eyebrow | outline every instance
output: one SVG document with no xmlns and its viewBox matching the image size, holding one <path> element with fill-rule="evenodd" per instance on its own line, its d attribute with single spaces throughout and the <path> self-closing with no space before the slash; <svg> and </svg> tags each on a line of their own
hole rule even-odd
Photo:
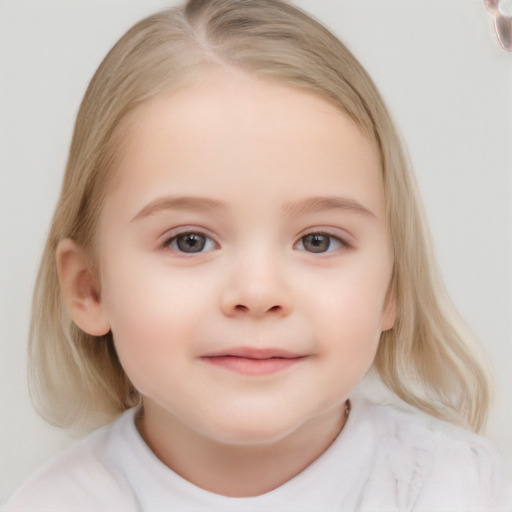
<svg viewBox="0 0 512 512">
<path fill-rule="evenodd" d="M 169 210 L 190 210 L 206 212 L 226 209 L 226 205 L 221 201 L 210 198 L 190 196 L 166 196 L 157 198 L 149 203 L 132 218 L 131 222 Z M 367 216 L 376 217 L 376 215 L 354 199 L 335 196 L 328 196 L 324 197 L 315 197 L 309 198 L 293 203 L 287 203 L 283 209 L 284 214 L 288 216 L 299 216 L 305 213 L 312 213 L 329 210 L 341 210 L 356 214 L 361 214 Z"/>
<path fill-rule="evenodd" d="M 331 210 L 341 210 L 356 214 L 373 217 L 377 217 L 374 213 L 355 200 L 350 198 L 334 196 L 328 196 L 324 197 L 314 197 L 305 199 L 295 203 L 290 203 L 285 206 L 284 213 L 290 216 L 298 216 L 305 213 L 312 213 Z"/>
<path fill-rule="evenodd" d="M 218 210 L 225 209 L 225 204 L 222 202 L 214 199 L 208 198 L 189 196 L 166 196 L 155 199 L 149 203 L 133 217 L 132 222 L 136 220 L 160 213 L 161 212 L 169 210 L 183 210 L 206 211 Z"/>
</svg>

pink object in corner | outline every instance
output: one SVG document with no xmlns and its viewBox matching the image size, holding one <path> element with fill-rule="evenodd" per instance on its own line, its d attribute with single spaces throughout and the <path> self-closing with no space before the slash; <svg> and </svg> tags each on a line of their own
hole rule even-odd
<svg viewBox="0 0 512 512">
<path fill-rule="evenodd" d="M 496 34 L 501 46 L 508 51 L 512 51 L 512 17 L 505 14 L 500 10 L 500 0 L 484 0 L 486 7 L 493 16 L 494 18 L 494 23 Z"/>
</svg>

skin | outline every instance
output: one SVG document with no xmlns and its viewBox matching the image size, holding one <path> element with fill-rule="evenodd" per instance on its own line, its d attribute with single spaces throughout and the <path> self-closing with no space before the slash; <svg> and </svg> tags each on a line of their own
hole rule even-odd
<svg viewBox="0 0 512 512">
<path fill-rule="evenodd" d="M 219 69 L 202 82 L 143 105 L 131 116 L 125 153 L 120 164 L 116 185 L 106 198 L 99 229 L 99 273 L 89 270 L 83 250 L 69 240 L 61 242 L 57 256 L 61 285 L 75 323 L 92 335 L 112 331 L 122 366 L 143 397 L 144 413 L 137 427 L 159 459 L 179 474 L 204 489 L 229 496 L 247 496 L 265 493 L 295 476 L 326 450 L 345 425 L 345 401 L 372 364 L 381 333 L 393 327 L 396 306 L 389 292 L 392 265 L 380 166 L 374 147 L 347 116 L 325 100 L 311 93 L 230 70 Z M 200 252 L 182 252 L 192 247 L 184 233 L 195 233 Z"/>
</svg>

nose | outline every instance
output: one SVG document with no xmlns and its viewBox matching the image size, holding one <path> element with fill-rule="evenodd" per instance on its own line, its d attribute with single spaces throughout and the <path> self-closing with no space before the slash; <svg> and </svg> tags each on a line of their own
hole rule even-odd
<svg viewBox="0 0 512 512">
<path fill-rule="evenodd" d="M 259 257 L 253 254 L 251 258 L 241 258 L 242 261 L 233 264 L 230 270 L 228 281 L 222 293 L 221 307 L 224 314 L 231 317 L 240 316 L 263 317 L 267 316 L 282 317 L 289 315 L 293 309 L 293 301 L 291 289 L 284 266 L 274 257 L 270 254 L 265 255 L 260 253 Z"/>
</svg>

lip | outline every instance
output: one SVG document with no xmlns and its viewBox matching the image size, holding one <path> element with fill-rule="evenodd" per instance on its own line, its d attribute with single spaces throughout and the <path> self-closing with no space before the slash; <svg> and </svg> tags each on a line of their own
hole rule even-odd
<svg viewBox="0 0 512 512">
<path fill-rule="evenodd" d="M 200 358 L 210 364 L 238 374 L 253 376 L 267 375 L 280 372 L 290 368 L 306 358 L 307 356 L 281 349 L 269 348 L 260 348 L 238 347 L 205 355 Z"/>
</svg>

